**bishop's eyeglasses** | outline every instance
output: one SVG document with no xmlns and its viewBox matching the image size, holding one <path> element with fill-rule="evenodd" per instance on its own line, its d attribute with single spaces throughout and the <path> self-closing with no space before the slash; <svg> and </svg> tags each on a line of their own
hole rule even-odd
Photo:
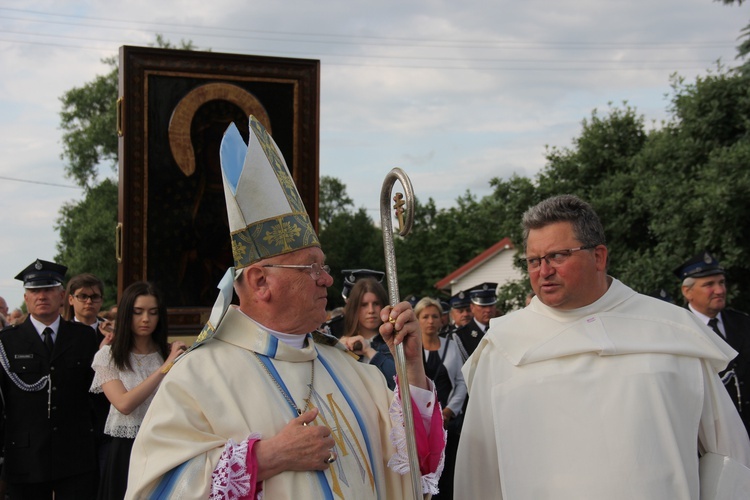
<svg viewBox="0 0 750 500">
<path fill-rule="evenodd" d="M 322 265 L 322 266 L 317 263 L 315 263 L 308 265 L 300 265 L 268 264 L 263 265 L 262 267 L 269 268 L 283 268 L 303 270 L 309 270 L 309 274 L 311 278 L 317 281 L 321 276 L 323 272 L 330 275 L 331 269 L 328 265 Z"/>
<path fill-rule="evenodd" d="M 572 255 L 575 252 L 583 250 L 587 250 L 595 248 L 598 245 L 592 245 L 588 246 L 583 246 L 575 248 L 558 250 L 539 257 L 523 258 L 519 259 L 519 264 L 529 270 L 536 270 L 540 268 L 542 260 L 544 260 L 548 266 L 555 268 L 564 264 Z"/>
</svg>

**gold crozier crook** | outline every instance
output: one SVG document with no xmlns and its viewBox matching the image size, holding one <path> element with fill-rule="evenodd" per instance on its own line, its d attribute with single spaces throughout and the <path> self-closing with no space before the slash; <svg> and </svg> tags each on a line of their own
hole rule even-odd
<svg viewBox="0 0 750 500">
<path fill-rule="evenodd" d="M 399 236 L 406 236 L 411 231 L 414 217 L 414 195 L 410 180 L 404 171 L 399 168 L 394 168 L 387 174 L 382 187 L 380 201 L 381 225 L 383 237 L 386 273 L 389 295 L 390 305 L 394 306 L 400 301 L 399 294 L 393 237 L 393 231 L 391 211 L 391 191 L 396 180 L 400 181 L 405 194 L 397 193 L 393 199 L 395 216 L 399 219 Z M 396 366 L 403 413 L 411 480 L 414 500 L 423 500 L 423 496 L 421 488 L 421 475 L 414 432 L 414 416 L 412 410 L 410 392 L 406 369 L 406 362 L 403 345 L 399 343 L 396 347 Z"/>
</svg>

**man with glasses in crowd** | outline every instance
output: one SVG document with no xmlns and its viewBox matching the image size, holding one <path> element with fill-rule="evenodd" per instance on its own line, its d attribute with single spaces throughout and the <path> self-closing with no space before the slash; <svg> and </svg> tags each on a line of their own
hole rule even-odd
<svg viewBox="0 0 750 500">
<path fill-rule="evenodd" d="M 103 330 L 102 327 L 106 321 L 99 315 L 103 302 L 104 286 L 102 280 L 90 273 L 84 273 L 75 276 L 68 282 L 66 299 L 63 316 L 68 320 L 82 323 L 90 327 L 96 332 L 100 345 L 110 345 L 113 339 L 112 332 Z"/>
<path fill-rule="evenodd" d="M 592 498 L 653 500 L 706 498 L 710 475 L 725 465 L 746 495 L 750 472 L 750 442 L 741 421 L 717 374 L 736 353 L 685 309 L 639 294 L 607 274 L 608 252 L 602 225 L 592 207 L 573 195 L 552 197 L 529 209 L 523 216 L 525 259 L 535 296 L 527 307 L 491 321 L 490 329 L 464 367 L 470 397 L 458 453 L 455 488 L 466 498 Z"/>
<path fill-rule="evenodd" d="M 9 327 L 0 332 L 0 385 L 5 423 L 3 475 L 8 484 L 7 494 L 9 499 L 91 499 L 95 497 L 97 480 L 94 426 L 89 389 L 94 374 L 91 365 L 97 346 L 95 334 L 90 327 L 63 319 L 59 314 L 65 295 L 62 283 L 67 267 L 38 259 L 15 277 L 24 283 L 24 298 L 29 314 L 22 324 Z"/>
</svg>

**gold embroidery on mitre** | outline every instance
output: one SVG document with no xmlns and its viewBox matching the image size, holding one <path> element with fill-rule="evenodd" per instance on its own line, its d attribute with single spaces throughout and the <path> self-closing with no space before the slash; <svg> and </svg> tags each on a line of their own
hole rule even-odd
<svg viewBox="0 0 750 500">
<path fill-rule="evenodd" d="M 231 233 L 233 257 L 235 262 L 235 268 L 240 269 L 246 267 L 259 260 L 275 255 L 279 255 L 314 246 L 319 247 L 320 243 L 307 215 L 304 211 L 303 213 L 289 213 L 254 223 L 244 228 Z"/>
<path fill-rule="evenodd" d="M 263 240 L 272 245 L 281 246 L 284 252 L 291 250 L 290 243 L 294 242 L 301 235 L 301 228 L 296 225 L 279 217 L 278 224 L 271 227 L 269 231 L 267 231 Z"/>
<path fill-rule="evenodd" d="M 245 256 L 247 252 L 247 247 L 240 242 L 233 238 L 231 242 L 232 246 L 232 250 L 233 256 L 235 263 L 243 262 Z"/>
</svg>

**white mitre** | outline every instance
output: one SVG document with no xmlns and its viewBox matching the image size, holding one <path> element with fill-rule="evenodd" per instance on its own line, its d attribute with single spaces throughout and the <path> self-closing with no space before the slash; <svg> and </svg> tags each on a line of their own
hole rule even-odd
<svg viewBox="0 0 750 500">
<path fill-rule="evenodd" d="M 221 146 L 220 153 L 225 195 L 235 267 L 241 269 L 262 259 L 314 246 L 321 247 L 318 238 L 281 153 L 279 149 L 264 127 L 254 116 L 249 116 L 249 143 L 245 144 L 236 126 L 232 123 L 225 133 Z"/>
</svg>

